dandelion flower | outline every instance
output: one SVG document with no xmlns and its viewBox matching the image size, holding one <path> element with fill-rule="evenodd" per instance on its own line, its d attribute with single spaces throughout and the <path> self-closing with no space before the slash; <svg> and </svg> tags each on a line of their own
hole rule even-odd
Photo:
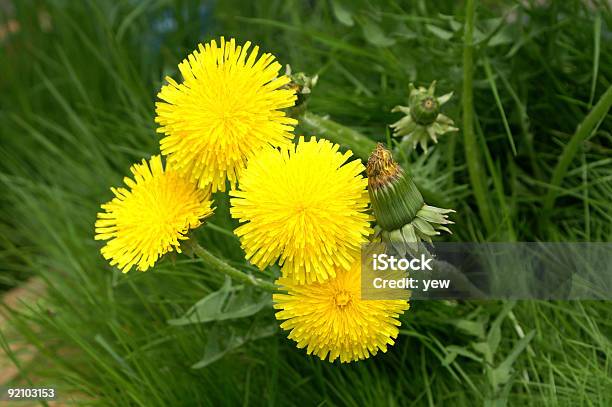
<svg viewBox="0 0 612 407">
<path fill-rule="evenodd" d="M 399 331 L 400 322 L 397 317 L 409 308 L 408 300 L 361 300 L 361 262 L 357 260 L 349 270 L 338 270 L 335 277 L 321 283 L 298 285 L 289 278 L 281 278 L 275 283 L 288 293 L 273 295 L 274 308 L 278 310 L 275 317 L 282 321 L 281 328 L 290 331 L 288 338 L 296 341 L 298 349 L 306 348 L 308 354 L 315 354 L 324 361 L 327 357 L 331 363 L 339 357 L 342 363 L 365 359 L 379 351 L 386 352 L 388 345 L 393 345 Z"/>
<path fill-rule="evenodd" d="M 300 137 L 297 146 L 287 150 L 267 149 L 250 162 L 240 181 L 240 190 L 231 192 L 231 215 L 243 223 L 236 230 L 249 261 L 262 269 L 278 260 L 284 276 L 294 279 L 298 284 L 325 280 L 335 275 L 335 268 L 348 269 L 359 254 L 360 244 L 367 242 L 367 237 L 372 231 L 369 226 L 370 217 L 366 212 L 369 201 L 366 189 L 367 181 L 361 174 L 365 168 L 359 160 L 347 162 L 352 152 L 343 154 L 338 151 L 339 146 L 326 140 L 317 140 L 313 137 L 309 142 Z"/>
<path fill-rule="evenodd" d="M 98 213 L 98 218 L 95 224 L 96 240 L 107 240 L 106 245 L 101 249 L 101 253 L 113 266 L 117 265 L 123 272 L 128 272 L 135 264 L 140 271 L 144 271 L 153 266 L 160 256 L 174 250 L 180 252 L 180 240 L 185 240 L 187 231 L 200 225 L 201 221 L 212 214 L 210 195 L 176 172 L 168 169 L 165 170 L 160 156 L 153 156 L 148 163 L 144 159 L 141 164 L 136 164 L 131 167 L 134 179 L 126 177 L 124 181 L 128 188 L 110 188 L 115 196 L 111 201 L 102 205 L 103 212 Z"/>
<path fill-rule="evenodd" d="M 280 65 L 272 54 L 266 53 L 257 58 L 259 49 L 256 45 L 249 53 L 250 41 L 239 47 L 232 38 L 228 43 L 222 36 L 219 45 L 215 41 L 202 45 L 178 66 L 184 81 L 180 84 L 168 77 L 157 97 L 162 100 L 156 103 L 156 121 L 160 126 L 157 131 L 166 135 L 160 142 L 162 155 L 167 156 L 168 165 L 187 175 L 202 188 L 211 186 L 212 192 L 225 190 L 226 177 L 233 186 L 250 157 L 266 146 L 288 146 L 293 137 L 291 133 L 297 121 L 288 117 L 281 109 L 293 106 L 296 99 L 295 90 L 286 86 L 291 80 L 286 76 L 279 76 Z"/>
</svg>

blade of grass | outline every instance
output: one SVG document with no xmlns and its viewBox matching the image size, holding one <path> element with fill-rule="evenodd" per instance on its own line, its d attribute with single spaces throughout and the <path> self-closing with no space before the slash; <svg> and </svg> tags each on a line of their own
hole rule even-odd
<svg viewBox="0 0 612 407">
<path fill-rule="evenodd" d="M 489 59 L 485 55 L 484 60 L 484 66 L 487 77 L 497 106 L 502 120 L 503 125 L 507 135 L 510 146 L 515 157 L 517 153 L 512 133 L 509 126 L 505 111 L 501 102 L 491 67 Z"/>
<path fill-rule="evenodd" d="M 484 224 L 487 231 L 493 231 L 493 222 L 490 213 L 489 202 L 487 198 L 487 189 L 484 170 L 483 169 L 478 144 L 474 130 L 473 76 L 473 39 L 475 12 L 475 7 L 474 0 L 466 0 L 465 12 L 466 18 L 464 32 L 463 61 L 463 92 L 462 97 L 464 146 L 470 181 L 472 186 L 477 205 Z"/>
<path fill-rule="evenodd" d="M 566 174 L 570 164 L 577 153 L 581 144 L 592 132 L 605 116 L 612 105 L 612 86 L 610 86 L 602 96 L 598 102 L 580 124 L 575 133 L 565 147 L 557 163 L 550 181 L 549 189 L 544 201 L 543 210 L 544 219 L 547 219 L 550 213 L 558 194 L 561 183 Z"/>
<path fill-rule="evenodd" d="M 507 228 L 507 236 L 499 236 L 506 241 L 516 241 L 516 235 L 512 223 L 511 213 L 510 212 L 504 191 L 503 183 L 499 166 L 496 166 L 494 162 L 491 154 L 487 146 L 485 138 L 481 128 L 477 125 L 478 134 L 478 138 L 481 144 L 487 167 L 491 175 L 495 192 L 497 198 L 498 204 L 501 209 L 501 218 L 499 223 L 500 225 L 505 224 Z"/>
<path fill-rule="evenodd" d="M 598 13 L 595 18 L 594 27 L 594 46 L 593 69 L 593 74 L 591 87 L 591 91 L 588 106 L 589 104 L 589 109 L 591 108 L 595 97 L 595 93 L 599 68 L 600 54 L 601 31 L 602 21 L 601 14 Z"/>
</svg>

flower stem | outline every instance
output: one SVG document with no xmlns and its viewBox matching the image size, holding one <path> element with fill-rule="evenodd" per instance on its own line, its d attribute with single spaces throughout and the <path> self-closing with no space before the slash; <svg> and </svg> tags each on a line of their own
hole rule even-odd
<svg viewBox="0 0 612 407">
<path fill-rule="evenodd" d="M 356 131 L 348 127 L 342 125 L 334 121 L 306 111 L 298 119 L 301 126 L 310 133 L 327 139 L 344 147 L 350 148 L 355 155 L 365 161 L 376 147 L 376 142 Z"/>
<path fill-rule="evenodd" d="M 474 0 L 466 0 L 466 18 L 464 34 L 463 63 L 463 90 L 462 95 L 464 147 L 470 180 L 478 208 L 486 228 L 489 232 L 493 230 L 493 224 L 489 209 L 489 203 L 487 197 L 486 181 L 484 177 L 485 172 L 482 166 L 482 160 L 479 152 L 477 139 L 474 130 L 473 82 L 473 38 L 475 7 Z"/>
<path fill-rule="evenodd" d="M 376 148 L 376 142 L 363 134 L 328 118 L 306 111 L 297 118 L 301 126 L 307 134 L 310 134 L 323 137 L 346 148 L 351 149 L 355 156 L 366 162 L 370 155 Z M 447 199 L 440 193 L 433 191 L 417 182 L 414 181 L 417 187 L 423 196 L 426 202 L 433 205 L 443 207 L 449 206 Z"/>
<path fill-rule="evenodd" d="M 230 277 L 234 280 L 251 285 L 266 291 L 275 292 L 277 289 L 274 283 L 257 278 L 249 274 L 243 272 L 233 267 L 217 257 L 199 245 L 196 241 L 190 240 L 188 243 L 192 252 L 196 255 L 208 266 L 215 271 L 223 273 Z"/>
</svg>

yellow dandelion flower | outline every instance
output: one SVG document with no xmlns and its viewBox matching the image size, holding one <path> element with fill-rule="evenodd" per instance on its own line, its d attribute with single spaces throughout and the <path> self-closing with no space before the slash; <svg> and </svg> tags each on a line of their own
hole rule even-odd
<svg viewBox="0 0 612 407">
<path fill-rule="evenodd" d="M 166 135 L 160 142 L 162 155 L 167 156 L 168 165 L 186 174 L 201 187 L 212 187 L 212 192 L 225 190 L 226 177 L 233 186 L 249 158 L 266 146 L 288 146 L 293 137 L 291 133 L 297 121 L 288 117 L 281 109 L 293 106 L 296 99 L 295 90 L 283 87 L 291 81 L 287 76 L 279 76 L 280 65 L 270 53 L 264 53 L 258 58 L 259 47 L 255 46 L 249 54 L 251 43 L 247 42 L 242 46 L 236 46 L 234 38 L 227 42 L 222 36 L 219 47 L 215 40 L 200 46 L 178 66 L 184 81 L 180 84 L 168 77 L 157 97 L 162 100 L 156 103 L 156 121 L 160 126 L 157 131 Z"/>
<path fill-rule="evenodd" d="M 297 145 L 287 150 L 267 149 L 251 160 L 240 181 L 240 190 L 231 192 L 231 215 L 244 223 L 234 231 L 239 236 L 248 260 L 262 269 L 278 260 L 284 276 L 292 278 L 299 283 L 323 281 L 335 275 L 335 267 L 346 269 L 350 268 L 362 245 L 372 231 L 369 226 L 370 217 L 366 212 L 369 200 L 366 189 L 367 181 L 361 174 L 365 168 L 359 160 L 348 162 L 351 152 L 343 154 L 338 151 L 339 146 L 326 140 L 317 140 L 313 137 L 308 143 L 301 137 Z"/>
<path fill-rule="evenodd" d="M 361 300 L 361 261 L 356 261 L 349 271 L 338 270 L 335 278 L 330 279 L 322 283 L 299 285 L 287 278 L 281 278 L 275 283 L 288 293 L 273 295 L 274 307 L 279 310 L 276 314 L 277 320 L 284 320 L 280 328 L 290 331 L 288 338 L 297 342 L 297 347 L 301 349 L 306 348 L 308 354 L 315 354 L 324 361 L 327 357 L 331 363 L 339 357 L 342 363 L 365 359 L 379 351 L 386 352 L 387 346 L 393 345 L 401 324 L 398 317 L 410 307 L 407 300 Z"/>
<path fill-rule="evenodd" d="M 128 272 L 135 264 L 140 271 L 144 271 L 153 266 L 160 256 L 174 250 L 180 253 L 180 240 L 185 240 L 187 231 L 200 225 L 201 221 L 212 214 L 211 203 L 209 194 L 173 170 L 165 169 L 160 156 L 153 156 L 148 163 L 144 159 L 141 164 L 136 164 L 131 167 L 134 179 L 126 177 L 124 181 L 128 188 L 110 188 L 115 196 L 111 201 L 102 205 L 103 212 L 99 212 L 95 227 L 95 239 L 108 241 L 101 251 L 105 259 L 109 260 L 112 266 L 116 265 L 124 272 Z"/>
</svg>

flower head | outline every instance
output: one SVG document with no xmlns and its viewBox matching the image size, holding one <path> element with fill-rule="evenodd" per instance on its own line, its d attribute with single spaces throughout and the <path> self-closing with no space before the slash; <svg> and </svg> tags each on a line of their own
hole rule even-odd
<svg viewBox="0 0 612 407">
<path fill-rule="evenodd" d="M 361 300 L 361 261 L 354 262 L 349 270 L 338 270 L 335 277 L 321 283 L 299 285 L 287 278 L 281 278 L 275 283 L 288 293 L 273 295 L 274 307 L 279 310 L 276 314 L 277 319 L 282 320 L 281 328 L 290 331 L 289 338 L 296 341 L 298 348 L 306 348 L 308 354 L 314 354 L 324 360 L 333 361 L 339 357 L 341 362 L 349 362 L 367 358 L 380 350 L 386 352 L 388 345 L 393 345 L 398 334 L 400 323 L 397 317 L 410 307 L 407 300 Z"/>
<path fill-rule="evenodd" d="M 419 190 L 410 177 L 393 158 L 391 152 L 379 143 L 368 159 L 367 172 L 370 198 L 378 229 L 377 238 L 380 237 L 383 242 L 390 243 L 401 255 L 411 250 L 412 244 L 423 241 L 430 242 L 433 236 L 439 235 L 441 231 L 451 233 L 447 226 L 454 223 L 447 216 L 455 210 L 434 207 L 426 204 Z"/>
<path fill-rule="evenodd" d="M 439 135 L 458 130 L 454 125 L 454 121 L 440 112 L 440 107 L 448 101 L 452 96 L 452 92 L 439 97 L 435 97 L 435 87 L 436 83 L 434 80 L 429 88 L 420 87 L 416 89 L 413 84 L 410 84 L 409 100 L 409 106 L 397 106 L 392 109 L 392 112 L 403 112 L 405 116 L 390 126 L 393 130 L 393 136 L 398 137 L 402 137 L 402 145 L 410 143 L 414 149 L 419 144 L 423 150 L 427 151 L 427 144 L 429 137 L 436 143 Z"/>
<path fill-rule="evenodd" d="M 156 103 L 158 131 L 167 135 L 161 141 L 161 151 L 167 158 L 169 166 L 187 175 L 201 187 L 211 186 L 212 192 L 225 190 L 226 177 L 234 185 L 250 157 L 266 146 L 288 146 L 293 137 L 291 133 L 296 122 L 281 110 L 294 105 L 296 98 L 294 89 L 284 87 L 291 80 L 286 76 L 279 76 L 280 65 L 270 53 L 264 53 L 257 59 L 259 47 L 255 46 L 249 54 L 250 42 L 238 47 L 233 38 L 227 43 L 222 36 L 219 45 L 215 41 L 202 45 L 178 66 L 184 81 L 179 84 L 169 77 L 158 95 L 160 101 Z"/>
<path fill-rule="evenodd" d="M 367 237 L 372 231 L 369 226 L 370 217 L 365 212 L 368 206 L 367 181 L 361 174 L 365 169 L 359 160 L 347 162 L 352 153 L 339 153 L 339 146 L 327 141 L 313 138 L 308 142 L 301 137 L 296 147 L 288 150 L 267 149 L 251 160 L 240 181 L 240 190 L 231 192 L 231 214 L 243 223 L 235 232 L 240 238 L 248 260 L 262 269 L 280 259 L 283 275 L 301 283 L 325 280 L 335 275 L 335 266 L 347 270 L 359 253 L 360 244 L 367 242 Z"/>
<path fill-rule="evenodd" d="M 160 156 L 153 156 L 148 163 L 144 160 L 130 167 L 135 179 L 125 177 L 124 181 L 128 188 L 110 188 L 116 197 L 101 206 L 104 211 L 99 213 L 95 226 L 96 240 L 109 240 L 101 250 L 102 255 L 114 265 L 126 272 L 136 265 L 138 270 L 144 271 L 153 266 L 160 256 L 174 250 L 180 252 L 180 240 L 185 240 L 187 231 L 200 225 L 201 221 L 212 214 L 211 203 L 209 195 L 175 171 L 164 168 Z"/>
</svg>

